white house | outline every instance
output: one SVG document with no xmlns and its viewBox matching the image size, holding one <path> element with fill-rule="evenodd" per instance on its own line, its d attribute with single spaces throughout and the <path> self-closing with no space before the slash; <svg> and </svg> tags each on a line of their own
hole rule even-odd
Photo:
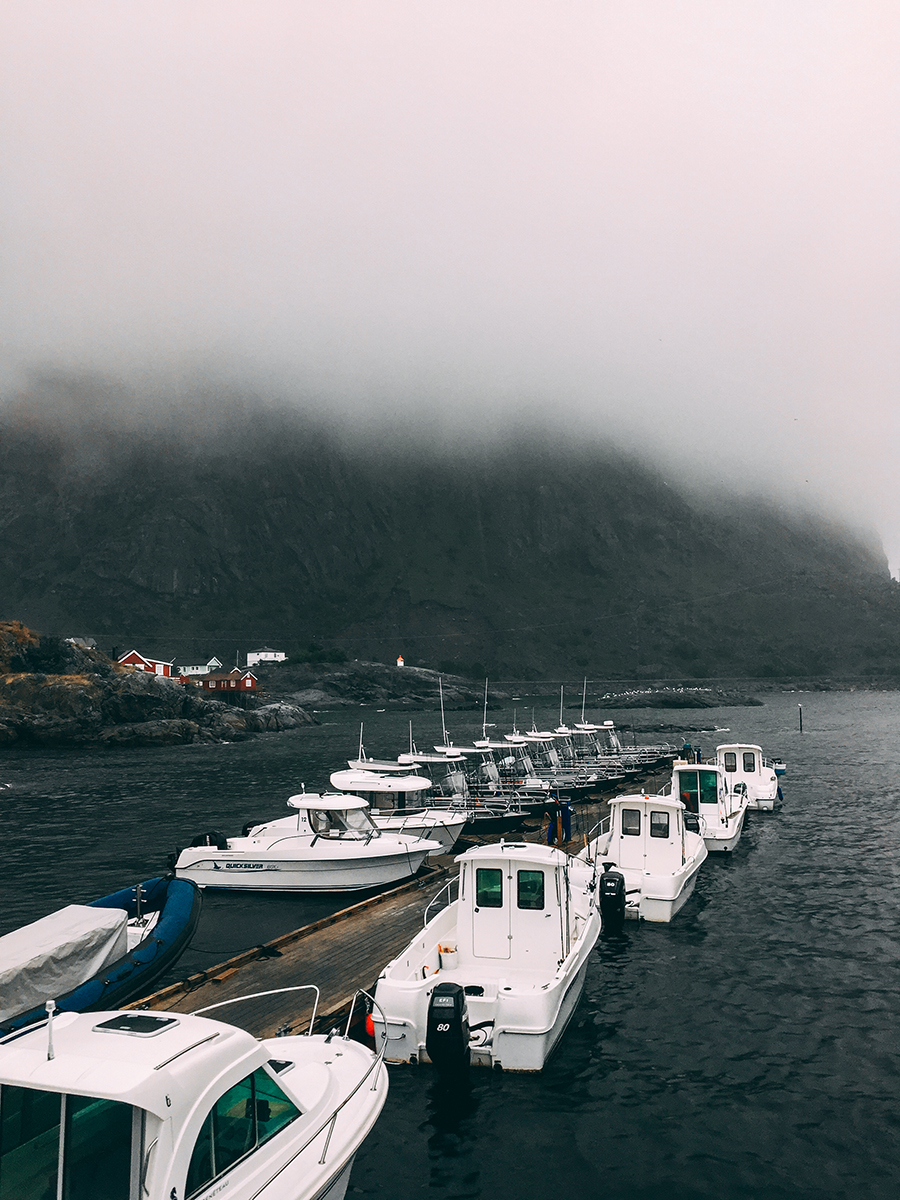
<svg viewBox="0 0 900 1200">
<path fill-rule="evenodd" d="M 209 674 L 221 670 L 223 665 L 215 656 L 205 665 L 199 665 L 177 666 L 178 673 L 182 676 L 199 676 Z"/>
<path fill-rule="evenodd" d="M 255 651 L 248 652 L 246 665 L 248 668 L 263 662 L 283 662 L 286 658 L 286 652 L 266 647 Z"/>
</svg>

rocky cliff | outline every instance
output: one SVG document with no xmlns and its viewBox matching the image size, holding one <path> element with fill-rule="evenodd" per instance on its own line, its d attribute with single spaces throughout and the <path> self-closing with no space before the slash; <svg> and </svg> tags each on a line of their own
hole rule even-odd
<svg viewBox="0 0 900 1200">
<path fill-rule="evenodd" d="M 506 678 L 763 676 L 900 674 L 900 594 L 878 546 L 848 530 L 762 502 L 702 501 L 677 478 L 607 450 L 524 437 L 492 446 L 379 448 L 340 440 L 296 417 L 255 411 L 186 435 L 169 429 L 128 437 L 82 426 L 64 436 L 9 409 L 0 419 L 0 610 L 47 632 L 92 634 L 107 650 L 137 648 L 181 661 L 215 653 L 228 662 L 257 643 L 278 644 L 302 657 L 312 642 L 354 658 L 391 662 L 400 651 L 411 664 Z"/>
</svg>

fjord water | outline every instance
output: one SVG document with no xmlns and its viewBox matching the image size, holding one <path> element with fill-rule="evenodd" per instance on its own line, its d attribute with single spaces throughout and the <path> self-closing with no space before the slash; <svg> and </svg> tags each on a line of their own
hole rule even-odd
<svg viewBox="0 0 900 1200">
<path fill-rule="evenodd" d="M 628 924 L 622 938 L 601 942 L 594 954 L 582 1003 L 555 1056 L 538 1077 L 474 1071 L 468 1092 L 447 1092 L 428 1068 L 392 1068 L 389 1102 L 358 1157 L 348 1194 L 386 1200 L 488 1198 L 495 1200 L 799 1200 L 895 1200 L 900 1188 L 898 912 L 900 905 L 900 695 L 857 692 L 773 695 L 760 708 L 628 713 L 637 725 L 663 719 L 730 731 L 690 735 L 710 752 L 717 741 L 752 740 L 788 760 L 784 807 L 774 814 L 752 813 L 736 854 L 708 858 L 692 899 L 670 927 Z M 355 749 L 359 711 L 320 715 L 324 725 L 232 745 L 125 751 L 7 752 L 0 758 L 4 828 L 0 933 L 72 900 L 85 900 L 158 871 L 172 847 L 209 828 L 235 832 L 245 821 L 279 815 L 285 798 L 303 783 L 318 789 Z M 203 922 L 185 964 L 205 965 L 346 903 L 323 897 L 238 897 L 208 894 Z M 365 710 L 367 752 L 395 756 L 407 739 L 407 716 Z M 415 716 L 417 743 L 427 747 L 440 729 L 436 713 Z M 472 733 L 471 718 L 452 713 L 457 741 Z M 501 730 L 510 727 L 512 712 L 491 715 Z M 798 702 L 803 704 L 805 733 L 797 732 Z"/>
</svg>

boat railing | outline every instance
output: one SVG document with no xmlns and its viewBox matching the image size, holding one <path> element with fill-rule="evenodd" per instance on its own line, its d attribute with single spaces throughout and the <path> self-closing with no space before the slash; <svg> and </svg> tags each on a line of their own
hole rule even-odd
<svg viewBox="0 0 900 1200">
<path fill-rule="evenodd" d="M 451 878 L 448 882 L 432 899 L 427 906 L 424 913 L 423 927 L 427 925 L 429 921 L 429 914 L 433 906 L 437 904 L 446 895 L 445 903 L 442 907 L 448 907 L 453 901 L 451 897 L 451 893 L 454 886 L 457 888 L 457 899 L 460 880 L 460 875 L 458 874 Z"/>
<path fill-rule="evenodd" d="M 296 985 L 277 989 L 249 994 L 221 1001 L 192 1012 L 191 1015 L 202 1015 L 211 1011 L 233 1004 L 253 999 L 299 991 L 311 991 L 315 993 L 312 1012 L 306 1036 L 312 1036 L 315 1024 L 320 997 L 320 989 L 315 985 Z"/>
<path fill-rule="evenodd" d="M 609 832 L 611 824 L 611 816 L 608 815 L 603 818 L 585 834 L 585 840 L 588 845 L 594 840 L 604 835 Z"/>
<path fill-rule="evenodd" d="M 330 1147 L 330 1143 L 338 1117 L 347 1104 L 351 1101 L 374 1074 L 370 1091 L 377 1091 L 379 1067 L 382 1067 L 387 1045 L 386 1040 L 375 1053 L 371 1064 L 349 1093 L 342 1100 L 314 1129 L 301 1145 L 258 1190 L 251 1195 L 247 1200 L 257 1200 L 275 1179 L 280 1175 L 327 1129 L 327 1134 L 319 1163 L 324 1164 Z M 348 1041 L 351 1022 L 356 1001 L 361 996 L 366 998 L 379 1013 L 387 1029 L 386 1017 L 376 999 L 362 988 L 355 992 L 351 1002 L 347 1021 L 343 1035 L 339 1035 L 337 1029 L 327 1035 L 328 1040 L 337 1035 Z M 303 988 L 284 988 L 277 991 L 289 992 Z M 260 993 L 262 995 L 275 993 Z"/>
</svg>

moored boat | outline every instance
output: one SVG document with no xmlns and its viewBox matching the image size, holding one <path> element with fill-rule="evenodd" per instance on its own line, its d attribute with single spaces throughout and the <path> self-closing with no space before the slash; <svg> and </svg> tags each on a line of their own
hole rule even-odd
<svg viewBox="0 0 900 1200">
<path fill-rule="evenodd" d="M 3 1137 L 0 1141 L 0 1195 L 17 1200 L 171 1200 L 224 1194 L 237 1200 L 343 1200 L 355 1154 L 383 1108 L 388 1084 L 382 1057 L 346 1037 L 298 1036 L 259 1041 L 239 1028 L 199 1015 L 108 1010 L 93 1014 L 66 1013 L 0 1041 L 0 1105 L 3 1115 Z"/>
<path fill-rule="evenodd" d="M 691 897 L 699 870 L 708 853 L 702 834 L 686 829 L 684 821 L 685 805 L 672 797 L 633 795 L 611 799 L 607 829 L 591 841 L 579 857 L 592 864 L 599 863 L 606 869 L 612 866 L 623 875 L 625 883 L 625 916 L 653 922 L 669 922 Z"/>
<path fill-rule="evenodd" d="M 157 877 L 82 905 L 71 905 L 0 938 L 0 1034 L 44 1018 L 44 1002 L 52 996 L 60 1012 L 94 1011 L 124 1004 L 148 993 L 154 984 L 178 959 L 187 947 L 200 919 L 201 895 L 191 883 L 167 877 Z"/>
<path fill-rule="evenodd" d="M 736 848 L 741 836 L 747 809 L 746 791 L 730 788 L 723 768 L 715 764 L 694 764 L 681 760 L 675 760 L 669 794 L 681 800 L 688 814 L 694 814 L 707 849 L 712 852 L 731 852 Z"/>
<path fill-rule="evenodd" d="M 498 844 L 471 849 L 457 859 L 460 866 L 458 898 L 428 921 L 421 933 L 383 971 L 376 988 L 377 1009 L 373 1016 L 377 1044 L 384 1045 L 389 1062 L 432 1062 L 451 1071 L 472 1063 L 528 1072 L 540 1070 L 565 1030 L 582 990 L 590 953 L 600 933 L 601 921 L 594 899 L 595 873 L 591 867 L 553 847 L 502 841 Z"/>
<path fill-rule="evenodd" d="M 414 875 L 429 854 L 441 852 L 440 842 L 380 831 L 369 816 L 367 802 L 356 795 L 302 793 L 287 800 L 296 815 L 246 827 L 242 837 L 227 838 L 215 831 L 195 839 L 195 844 L 181 851 L 174 866 L 178 877 L 190 879 L 201 887 L 310 892 L 359 890 L 395 882 Z"/>
<path fill-rule="evenodd" d="M 743 787 L 746 791 L 748 808 L 757 810 L 773 811 L 780 792 L 776 765 L 764 758 L 761 747 L 754 744 L 733 743 L 720 745 L 716 750 L 716 764 L 724 769 L 731 791 Z"/>
</svg>

